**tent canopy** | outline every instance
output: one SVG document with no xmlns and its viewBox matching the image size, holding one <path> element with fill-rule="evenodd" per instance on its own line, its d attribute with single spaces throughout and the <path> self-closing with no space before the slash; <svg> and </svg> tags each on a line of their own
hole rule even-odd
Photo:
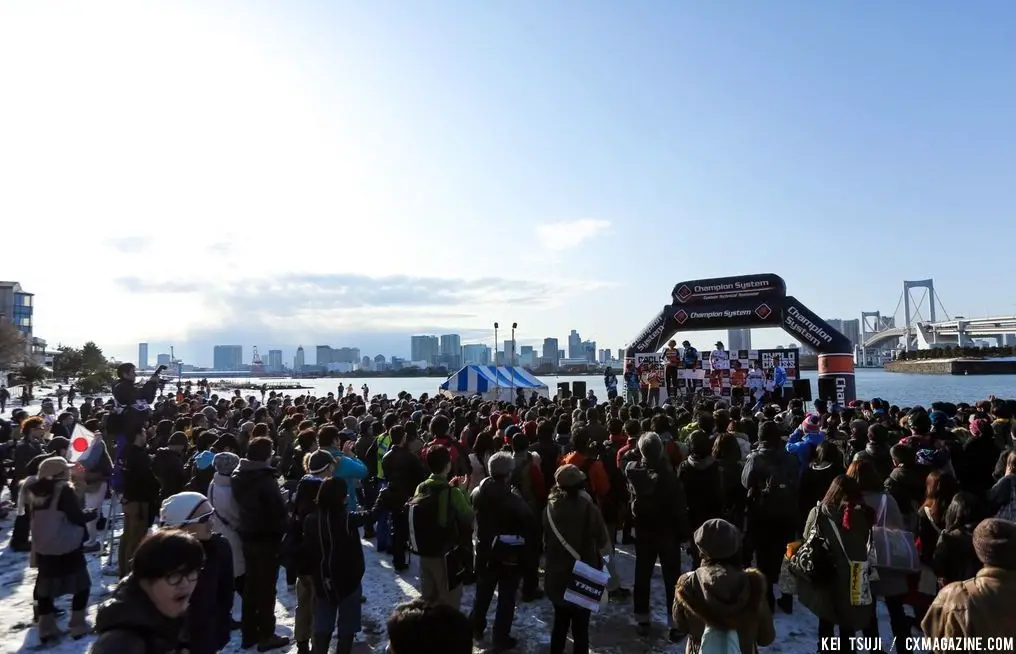
<svg viewBox="0 0 1016 654">
<path fill-rule="evenodd" d="M 440 394 L 450 397 L 481 395 L 485 400 L 514 401 L 519 389 L 525 390 L 527 396 L 534 392 L 543 397 L 550 397 L 547 385 L 521 367 L 499 367 L 491 365 L 481 365 L 469 364 L 451 375 L 439 387 Z"/>
</svg>

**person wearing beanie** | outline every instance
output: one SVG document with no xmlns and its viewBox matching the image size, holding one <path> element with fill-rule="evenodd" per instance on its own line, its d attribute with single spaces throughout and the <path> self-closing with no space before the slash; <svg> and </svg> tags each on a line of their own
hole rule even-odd
<svg viewBox="0 0 1016 654">
<path fill-rule="evenodd" d="M 1016 617 L 1011 609 L 1016 599 L 1016 522 L 989 517 L 978 524 L 973 533 L 973 547 L 983 566 L 972 579 L 951 583 L 939 591 L 920 626 L 928 638 L 981 637 L 1012 637 L 1016 632 Z"/>
<path fill-rule="evenodd" d="M 204 554 L 204 561 L 187 609 L 186 624 L 182 638 L 186 650 L 192 654 L 216 654 L 229 643 L 232 620 L 231 611 L 233 602 L 234 580 L 233 559 L 230 546 L 226 538 L 212 529 L 216 510 L 202 493 L 186 491 L 167 497 L 161 504 L 158 523 L 160 529 L 178 529 L 192 535 L 201 543 Z"/>
<path fill-rule="evenodd" d="M 724 511 L 723 494 L 720 466 L 712 454 L 713 442 L 709 434 L 701 430 L 695 430 L 689 435 L 688 442 L 690 454 L 689 458 L 681 462 L 677 470 L 677 476 L 682 486 L 686 498 L 695 498 L 695 501 L 688 504 L 688 512 L 689 528 L 694 530 L 710 519 L 722 517 Z M 694 567 L 698 567 L 699 553 L 697 548 L 691 546 L 689 553 Z"/>
<path fill-rule="evenodd" d="M 674 470 L 664 453 L 664 445 L 656 432 L 647 432 L 638 439 L 637 447 L 643 459 L 626 464 L 625 473 L 630 492 L 636 543 L 636 556 L 633 595 L 633 611 L 639 635 L 649 635 L 651 628 L 650 597 L 651 582 L 657 559 L 661 563 L 667 606 L 673 606 L 673 592 L 680 569 L 680 546 L 690 535 L 685 494 Z M 683 635 L 673 623 L 669 612 L 670 640 L 677 642 Z"/>
<path fill-rule="evenodd" d="M 251 440 L 246 449 L 246 458 L 241 459 L 232 476 L 233 497 L 239 512 L 238 532 L 242 543 L 246 570 L 241 617 L 242 644 L 245 649 L 256 645 L 262 653 L 287 646 L 290 639 L 275 634 L 275 619 L 276 585 L 280 564 L 282 541 L 288 522 L 287 506 L 276 478 L 276 471 L 270 464 L 274 447 L 270 438 L 256 438 Z"/>
<path fill-rule="evenodd" d="M 717 636 L 725 640 L 730 632 L 736 635 L 742 654 L 754 654 L 758 647 L 770 645 L 775 639 L 773 616 L 766 599 L 765 587 L 769 583 L 762 573 L 754 569 L 742 569 L 741 541 L 743 536 L 737 527 L 723 519 L 710 519 L 701 524 L 694 534 L 694 541 L 701 563 L 696 569 L 681 576 L 677 583 L 672 611 L 675 627 L 688 634 L 686 652 L 699 652 L 706 627 L 719 632 Z"/>
<path fill-rule="evenodd" d="M 582 562 L 598 570 L 604 569 L 603 555 L 610 551 L 609 536 L 600 511 L 586 491 L 587 476 L 576 465 L 564 464 L 555 473 L 556 486 L 551 490 L 542 518 L 545 556 L 545 591 L 554 608 L 554 615 L 550 646 L 550 654 L 564 654 L 569 631 L 573 641 L 573 653 L 587 654 L 589 650 L 589 629 L 590 611 L 565 601 L 565 592 L 572 578 L 572 570 L 576 561 L 573 551 Z"/>
<path fill-rule="evenodd" d="M 482 639 L 487 625 L 486 615 L 496 589 L 498 598 L 492 637 L 493 649 L 497 652 L 512 649 L 517 643 L 510 633 L 515 611 L 515 600 L 527 554 L 527 542 L 534 537 L 535 514 L 520 495 L 512 492 L 512 480 L 516 462 L 511 452 L 495 452 L 489 459 L 487 466 L 489 475 L 470 493 L 477 526 L 476 533 L 478 543 L 475 554 L 476 590 L 471 615 L 474 637 L 478 640 Z"/>
<path fill-rule="evenodd" d="M 810 461 L 815 447 L 826 439 L 821 429 L 821 420 L 819 415 L 813 413 L 805 416 L 799 427 L 792 432 L 786 445 L 786 450 L 797 458 L 799 462 L 799 469 L 803 470 Z"/>
<path fill-rule="evenodd" d="M 406 557 L 409 535 L 408 515 L 406 509 L 406 504 L 413 495 L 417 486 L 427 478 L 427 470 L 421 459 L 408 448 L 406 427 L 402 425 L 393 425 L 389 431 L 391 438 L 391 448 L 383 457 L 381 463 L 388 486 L 378 502 L 391 512 L 392 533 L 391 550 L 393 567 L 399 573 L 409 568 Z M 414 429 L 416 423 L 409 423 Z"/>
<path fill-rule="evenodd" d="M 212 463 L 214 475 L 206 491 L 208 500 L 215 512 L 212 520 L 215 530 L 226 538 L 231 549 L 235 591 L 242 596 L 245 571 L 242 542 L 237 530 L 240 520 L 240 514 L 233 496 L 231 475 L 240 462 L 239 456 L 231 452 L 220 452 L 214 455 Z"/>
</svg>

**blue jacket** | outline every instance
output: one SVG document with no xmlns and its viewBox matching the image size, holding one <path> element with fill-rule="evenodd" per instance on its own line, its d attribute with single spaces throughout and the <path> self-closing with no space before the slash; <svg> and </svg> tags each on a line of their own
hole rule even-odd
<svg viewBox="0 0 1016 654">
<path fill-rule="evenodd" d="M 787 374 L 785 368 L 781 365 L 773 367 L 773 377 L 774 387 L 779 388 L 783 387 L 787 381 Z"/>
<path fill-rule="evenodd" d="M 816 447 L 825 440 L 825 434 L 821 432 L 806 433 L 798 427 L 790 436 L 786 446 L 787 452 L 795 455 L 799 462 L 801 473 L 810 461 L 813 448 Z"/>
<path fill-rule="evenodd" d="M 355 489 L 359 484 L 355 483 L 366 478 L 368 473 L 366 465 L 357 458 L 345 455 L 339 450 L 335 448 L 329 448 L 328 450 L 336 460 L 336 467 L 332 477 L 345 479 L 347 486 L 348 493 L 347 502 L 348 510 L 354 513 L 357 509 L 357 499 Z"/>
</svg>

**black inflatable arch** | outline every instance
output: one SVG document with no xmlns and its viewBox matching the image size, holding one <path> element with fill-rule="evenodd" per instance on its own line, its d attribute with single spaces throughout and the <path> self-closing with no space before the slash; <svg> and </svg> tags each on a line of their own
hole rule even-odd
<svg viewBox="0 0 1016 654">
<path fill-rule="evenodd" d="M 625 354 L 630 359 L 637 353 L 657 352 L 678 332 L 760 327 L 781 327 L 796 340 L 818 351 L 818 398 L 843 404 L 856 399 L 853 348 L 849 340 L 795 298 L 786 294 L 786 283 L 776 274 L 755 275 L 695 280 L 678 283 L 672 291 L 672 299 L 632 342 Z"/>
</svg>

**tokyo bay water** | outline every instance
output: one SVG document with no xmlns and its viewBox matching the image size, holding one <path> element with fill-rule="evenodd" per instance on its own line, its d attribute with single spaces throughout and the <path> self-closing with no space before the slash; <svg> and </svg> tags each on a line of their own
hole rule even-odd
<svg viewBox="0 0 1016 654">
<path fill-rule="evenodd" d="M 1016 375 L 960 376 L 892 373 L 879 369 L 857 369 L 856 374 L 857 396 L 862 399 L 878 397 L 900 406 L 929 405 L 932 401 L 965 402 L 972 403 L 992 395 L 1008 398 L 1016 397 Z M 226 384 L 245 382 L 275 384 L 294 381 L 313 390 L 303 391 L 292 390 L 284 392 L 293 396 L 311 392 L 319 396 L 331 392 L 337 392 L 340 385 L 344 388 L 350 383 L 358 394 L 362 385 L 367 384 L 371 394 L 386 394 L 392 398 L 403 390 L 418 398 L 423 392 L 434 396 L 444 379 L 437 377 L 337 377 L 309 379 L 267 378 L 238 378 L 226 380 Z M 602 401 L 607 397 L 602 375 L 568 376 L 540 376 L 554 394 L 559 382 L 583 381 Z M 817 392 L 817 373 L 813 371 L 801 371 L 802 378 L 810 379 L 813 393 Z M 219 381 L 211 377 L 208 381 Z"/>
</svg>

